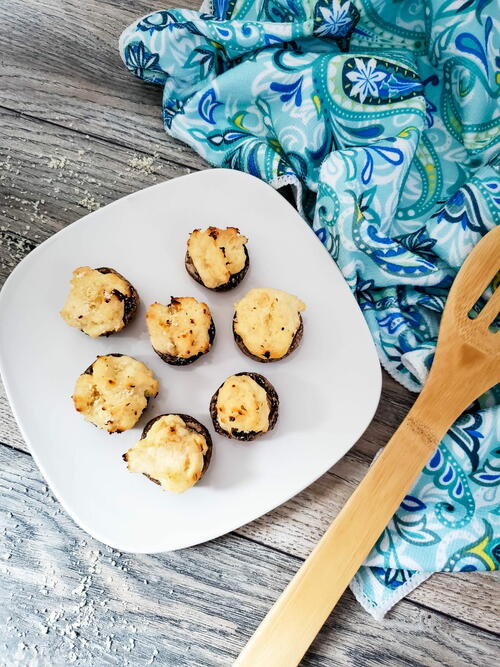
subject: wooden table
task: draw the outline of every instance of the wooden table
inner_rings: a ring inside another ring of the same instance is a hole
[[[386,375],[381,404],[373,423],[350,453],[312,486],[277,510],[229,535],[198,547],[164,555],[140,556],[119,553],[91,539],[72,522],[50,494],[19,433],[3,393],[0,397],[1,522],[0,532],[0,665],[149,665],[230,665],[265,613],[363,475],[377,450],[387,441],[414,398]],[[154,9],[155,3],[140,0],[5,0],[0,5],[0,277],[3,282],[19,260],[44,239],[93,209],[143,187],[208,166],[194,152],[165,135],[160,118],[161,89],[138,81],[127,73],[118,56],[117,39],[122,29],[138,16]],[[498,585],[494,575],[436,575],[402,601],[383,622],[373,621],[348,592],[305,658],[303,665],[484,665],[495,662]],[[193,9],[199,0],[190,0]]]

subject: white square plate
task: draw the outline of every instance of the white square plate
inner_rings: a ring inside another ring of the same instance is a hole
[[[16,419],[36,461],[55,495],[75,521],[95,538],[122,551],[150,553],[190,546],[219,536],[275,508],[313,482],[341,458],[363,433],[376,409],[381,389],[381,374],[374,345],[362,315],[342,275],[314,233],[284,198],[258,179],[232,170],[212,169],[166,182],[132,194],[82,218],[44,242],[23,260],[8,279],[0,295],[0,369]],[[204,423],[212,434],[214,445],[211,467],[196,486],[180,496],[166,492],[143,476],[128,472],[120,456],[137,441],[147,420],[164,412],[188,413]],[[70,399],[76,378],[100,355],[115,352],[126,353],[146,363],[160,380],[160,390],[135,429],[111,436],[85,421],[75,411]],[[283,289],[305,300],[304,336],[299,348],[283,361],[263,365],[244,356],[234,344],[231,328],[233,305],[249,288],[259,286]],[[113,267],[129,279],[138,291],[142,302],[134,322],[122,332],[96,341],[67,326],[58,314],[67,296],[72,270],[81,265]],[[247,370],[263,373],[275,387],[280,398],[280,414],[275,430],[251,443],[235,442],[214,433],[208,411],[211,395],[228,375]],[[151,349],[145,323],[145,308],[156,300],[168,304],[170,296],[195,296],[209,304],[218,331],[211,353],[185,368],[166,365]],[[227,293],[213,293],[194,282],[183,267],[188,232],[208,226],[237,226],[249,239],[250,270],[240,286]]]

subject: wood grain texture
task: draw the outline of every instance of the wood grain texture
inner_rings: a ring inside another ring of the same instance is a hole
[[[199,665],[230,664],[270,606],[364,474],[375,453],[386,442],[414,400],[411,394],[385,375],[381,407],[367,432],[352,451],[321,479],[286,504],[230,536],[191,550],[154,557],[120,555],[92,541],[71,522],[46,489],[29,457],[10,448],[27,449],[0,390],[0,443],[0,465],[3,472],[0,530],[0,665],[132,664]],[[133,20],[157,6],[148,0],[7,0],[0,7],[0,84],[0,175],[0,284],[25,254],[50,235],[96,207],[150,184],[207,166],[197,155],[165,134],[160,120],[160,89],[135,80],[126,71],[117,54],[116,43],[121,30]],[[495,648],[490,635],[477,628],[497,629],[499,587],[496,575],[435,575],[400,604],[383,623],[375,623],[347,593],[341,601],[340,614],[328,623],[303,663],[307,665],[481,665],[494,660]],[[195,8],[199,0],[183,0],[183,5]]]
[[[39,243],[74,220],[97,208],[125,195],[158,182],[188,173],[192,169],[153,155],[139,154],[135,151],[100,140],[75,133],[68,129],[37,120],[26,118],[17,113],[0,109],[0,186],[2,194],[0,205],[1,222],[0,227],[1,252],[0,259],[0,279],[2,283],[18,261]]]
[[[12,657],[10,664],[68,665],[112,664],[129,665],[230,665],[247,638],[274,599],[299,566],[298,559],[231,534],[197,548],[153,556],[123,555],[84,536],[50,495],[29,455],[0,447],[1,536],[0,565],[0,627],[8,629],[0,638],[0,655]],[[495,638],[490,634],[403,601],[383,624],[372,620],[348,594],[343,598],[339,614],[328,622],[303,665],[485,665],[494,654]]]
[[[152,11],[160,5],[167,8],[177,6],[175,2],[152,3],[144,0],[104,2],[100,0],[8,0],[0,3],[0,31],[2,42],[8,46],[1,55],[1,106],[94,136],[98,136],[137,150],[154,153],[192,167],[203,168],[207,164],[190,149],[165,134],[161,121],[161,87],[141,82],[127,71],[118,54],[118,37],[127,26],[142,15]],[[183,0],[182,5],[194,9],[199,5],[197,0]]]

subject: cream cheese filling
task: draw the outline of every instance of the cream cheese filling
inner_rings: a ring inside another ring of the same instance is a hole
[[[256,288],[250,290],[235,306],[234,330],[241,338],[246,348],[254,355],[263,359],[279,359],[286,355],[300,326],[300,313],[307,307],[300,299],[283,291],[269,288]]]
[[[219,390],[216,403],[217,420],[222,429],[228,432],[234,430],[247,433],[252,432],[267,432],[269,427],[269,420],[270,410],[267,393],[254,379],[247,375],[241,375],[228,377]]]
[[[99,427],[111,433],[124,431],[133,427],[139,419],[147,404],[147,398],[157,395],[158,389],[158,382],[154,377],[152,371],[144,364],[128,356],[116,357],[109,355],[99,357],[92,366],[93,374],[83,373],[76,382],[73,398],[75,409],[79,412],[89,421]]]
[[[177,415],[166,415],[155,421],[147,433],[145,438],[139,441],[133,448],[129,449],[125,456],[129,471],[137,473],[144,473],[160,483],[163,489],[177,493],[181,493],[192,487],[201,477],[204,466],[204,457],[208,450],[208,446],[205,437],[188,427],[184,421]]]
[[[213,289],[228,282],[231,276],[239,272],[244,268],[246,261],[245,245],[249,239],[239,233],[239,229],[233,228],[221,229],[210,227],[204,231],[194,230],[190,235],[188,242],[188,251],[195,268],[205,286]]]
[[[130,287],[126,281],[112,272],[104,274],[87,266],[76,268],[73,275],[70,292],[63,308],[60,313],[63,318],[69,325],[80,329],[90,336],[94,338],[111,331],[120,331],[124,325],[124,301],[116,294],[115,290],[126,296],[131,296]]]
[[[172,298],[171,304],[167,306],[157,303],[152,304],[149,308],[146,316],[146,320],[151,341],[153,348],[159,352],[164,353],[180,358],[189,358],[198,354],[207,352],[210,346],[209,330],[212,322],[211,314],[207,305],[191,297]]]

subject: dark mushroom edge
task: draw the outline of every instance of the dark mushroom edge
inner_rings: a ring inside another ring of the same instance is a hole
[[[279,410],[279,397],[273,385],[265,377],[260,374],[252,372],[242,372],[234,374],[236,376],[247,376],[251,378],[261,387],[265,390],[269,407],[268,429],[266,432],[258,431],[245,432],[234,429],[230,432],[227,431],[220,426],[218,421],[216,405],[219,392],[225,382],[222,383],[212,397],[210,404],[210,414],[215,431],[220,434],[228,438],[243,441],[251,441],[273,429],[277,422]]]
[[[119,357],[128,356],[121,353],[109,353],[105,355],[98,355],[92,364],[83,371],[82,375],[86,374],[93,375],[93,367],[96,362],[101,356],[112,357]],[[139,421],[144,413],[148,408],[151,401],[153,399],[158,395],[158,391],[153,395],[145,396],[146,400],[146,404],[143,409],[140,415],[138,415],[137,422]],[[110,435],[119,434],[125,431],[118,429],[114,431],[105,431]],[[93,422],[89,422],[94,426],[102,430],[98,425]]]
[[[210,316],[210,324],[208,330],[209,344],[207,349],[187,358],[173,355],[165,352],[161,352],[152,345],[154,351],[162,360],[170,365],[179,366],[185,366],[194,362],[209,352],[215,339],[216,331],[215,325],[212,316]],[[171,296],[170,306],[176,299],[176,297]],[[210,311],[207,305],[207,309]]]
[[[188,251],[186,252],[185,261],[185,267],[190,276],[198,283],[206,288],[216,292],[223,292],[228,291],[236,287],[244,278],[249,268],[249,255],[246,246],[244,247],[245,255],[245,265],[238,273],[232,274],[227,282],[214,288],[207,287],[203,282],[197,270],[196,269]]]
[[[105,355],[98,355],[92,364],[88,367],[85,370],[82,374],[87,374],[92,375],[93,373],[93,367],[95,363],[100,357],[101,356],[121,357],[125,356],[121,353],[109,353]]]
[[[101,267],[94,269],[102,274],[107,274],[112,273],[127,283],[131,294],[128,296],[115,289],[111,292],[124,303],[123,326],[121,330],[130,323],[136,314],[139,303],[139,296],[137,291],[133,285],[122,275],[114,269],[107,267]],[[107,337],[119,332],[114,330],[100,334]]]
[[[215,338],[216,331],[214,323],[212,318],[211,323],[208,331],[209,337],[209,348],[205,352],[201,352],[188,358],[177,357],[173,355],[167,353],[163,353],[159,351],[153,347],[153,349],[160,358],[165,362],[171,365],[179,366],[183,366],[188,365],[192,363],[209,352]]]
[[[236,333],[234,324],[236,317],[236,313],[233,317],[233,326],[232,324],[234,340],[241,351],[248,357],[255,361],[263,363],[269,363],[279,361],[290,355],[299,345],[303,336],[303,320],[301,315],[299,314],[300,323],[298,328],[287,351],[283,356],[274,358],[262,358],[251,353],[245,345],[242,338]]]
[[[144,427],[140,440],[144,439],[155,422],[166,416],[177,416],[183,420],[187,428],[193,430],[204,437],[207,445],[207,451],[204,455],[203,463],[204,463],[200,476],[196,483],[198,483],[205,473],[211,461],[213,446],[212,439],[207,428],[192,416],[180,413],[166,413],[152,418]],[[143,475],[156,484],[161,486],[161,482],[144,472]],[[122,458],[126,463],[128,459],[127,453],[123,453]]]

